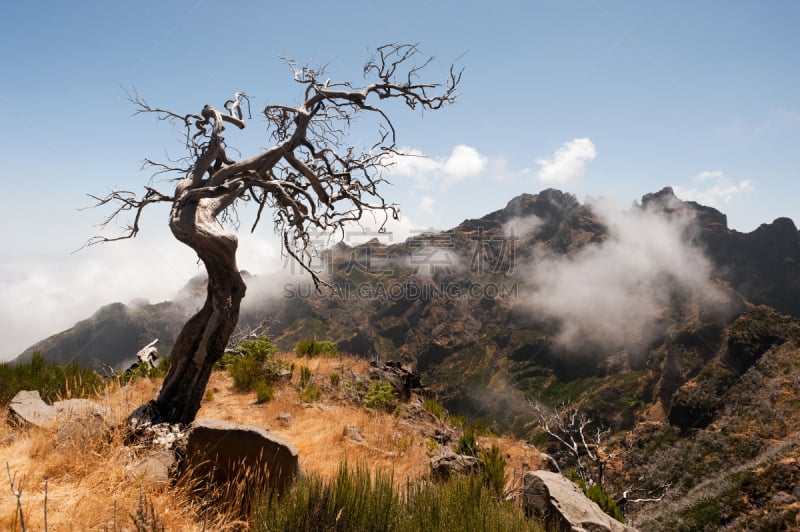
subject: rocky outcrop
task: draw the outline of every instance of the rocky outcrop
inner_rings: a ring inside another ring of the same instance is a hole
[[[522,490],[523,507],[527,515],[545,520],[547,530],[554,530],[576,532],[635,532],[635,529],[615,520],[603,512],[598,505],[586,497],[577,485],[559,474],[546,471],[530,471],[525,475]]]
[[[28,391],[24,390],[19,392],[14,396],[9,404],[9,415],[8,420],[10,424],[19,426],[30,425],[42,428],[51,426],[55,421],[55,409],[43,401],[38,391]]]
[[[448,480],[451,476],[461,474],[469,474],[478,472],[483,468],[483,463],[476,457],[465,455],[461,455],[451,451],[446,452],[432,459],[430,463],[431,471],[431,478],[438,480]]]
[[[373,362],[369,370],[369,375],[372,380],[384,381],[389,382],[399,395],[402,401],[407,401],[410,399],[412,392],[427,397],[431,397],[435,395],[432,390],[422,385],[420,374],[405,368],[398,362],[388,362],[381,364]]]
[[[182,471],[189,472],[194,480],[208,487],[234,484],[238,482],[246,482],[250,490],[261,488],[282,490],[295,479],[303,475],[298,459],[298,452],[295,446],[261,427],[250,425],[244,425],[209,419],[197,419],[187,432]]]
[[[105,408],[91,401],[84,399],[72,399],[61,401],[57,401],[50,405],[43,401],[38,391],[23,391],[17,393],[9,404],[9,412],[8,421],[13,425],[23,426],[30,425],[42,428],[55,428],[61,423],[67,423],[76,421],[86,423],[90,420],[107,420],[110,416],[110,412]]]

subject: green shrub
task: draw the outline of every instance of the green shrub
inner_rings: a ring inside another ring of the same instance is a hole
[[[341,377],[339,373],[331,373],[329,376],[331,386],[335,388],[339,387]]]
[[[270,339],[264,336],[243,341],[232,350],[225,353],[217,363],[218,367],[226,368],[233,380],[233,389],[238,392],[245,392],[256,391],[257,400],[260,403],[270,399],[262,399],[271,393],[271,385],[277,381],[280,371],[288,368],[286,363],[272,357],[278,350]]]
[[[236,350],[244,356],[246,357],[253,358],[262,362],[267,360],[277,353],[278,349],[271,339],[265,336],[260,336],[255,338],[245,340],[237,345]]]
[[[432,414],[439,419],[443,419],[445,414],[445,410],[443,406],[436,400],[431,398],[427,398],[424,402],[424,409]]]
[[[484,480],[487,486],[492,489],[498,498],[503,496],[506,482],[506,472],[505,474],[506,461],[497,445],[493,444],[491,448],[482,452],[480,459],[484,466],[483,470]]]
[[[338,354],[338,349],[335,343],[328,341],[318,341],[310,339],[306,339],[297,343],[295,347],[295,352],[297,356],[311,357],[315,357],[325,353],[330,356],[334,356]]]
[[[306,387],[309,383],[311,379],[311,369],[306,366],[301,366],[300,371],[299,387],[302,389]]]
[[[458,445],[455,452],[461,455],[466,455],[476,457],[478,456],[479,449],[473,429],[465,429],[464,434],[460,437]]]
[[[29,362],[16,365],[6,364],[0,364],[0,404],[7,404],[20,390],[37,390],[45,401],[51,402],[60,398],[77,397],[90,397],[105,389],[106,384],[104,379],[92,369],[82,367],[75,361],[65,364],[60,364],[46,361],[40,352],[35,352]]]
[[[265,381],[265,373],[262,362],[252,358],[240,356],[233,360],[228,367],[228,371],[233,380],[233,387],[235,391],[242,392],[248,392],[255,389],[258,383]]]
[[[274,394],[274,390],[272,385],[262,380],[257,382],[255,387],[256,395],[256,401],[259,405],[269,401],[273,398]]]
[[[300,390],[300,397],[302,402],[310,403],[319,400],[322,394],[322,389],[314,385],[308,385]]]
[[[470,476],[454,476],[450,481],[439,483],[407,483],[405,490],[397,490],[392,475],[378,471],[373,474],[366,467],[360,466],[353,468],[344,463],[335,478],[327,481],[316,475],[297,482],[279,498],[276,494],[264,494],[256,502],[252,517],[252,529],[256,531],[290,530],[295,531],[418,531],[422,532],[447,530],[494,531],[544,531],[542,524],[534,520],[526,520],[522,508],[499,501],[480,479]]]
[[[371,384],[362,402],[366,408],[372,410],[384,410],[390,412],[395,402],[395,397],[394,388],[389,382],[383,381],[376,381]]]

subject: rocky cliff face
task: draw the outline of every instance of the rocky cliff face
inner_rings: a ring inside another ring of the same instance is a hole
[[[742,233],[728,228],[726,216],[715,209],[692,202],[683,202],[676,197],[668,186],[657,193],[644,196],[642,202],[643,207],[657,208],[669,213],[680,211],[688,213],[695,218],[696,234],[692,235],[713,261],[715,276],[728,282],[751,302],[770,306],[784,313],[800,318],[800,233],[792,220],[788,218],[777,218],[771,223],[764,223],[751,233]]]

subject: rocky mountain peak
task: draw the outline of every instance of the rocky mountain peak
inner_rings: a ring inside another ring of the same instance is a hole
[[[569,214],[582,207],[574,195],[555,189],[546,189],[536,194],[524,193],[511,199],[504,208],[484,216],[482,220],[504,223],[515,218],[524,218],[535,216],[543,220],[564,218]]]

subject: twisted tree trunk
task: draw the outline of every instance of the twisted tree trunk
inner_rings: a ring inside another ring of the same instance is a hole
[[[382,171],[391,163],[390,157],[397,154],[394,127],[383,110],[366,102],[370,99],[399,99],[412,109],[436,110],[454,101],[461,73],[451,65],[446,83],[420,83],[416,76],[433,58],[417,62],[418,47],[408,44],[390,44],[379,47],[362,71],[374,81],[359,89],[349,82],[331,83],[323,69],[298,68],[289,60],[295,81],[305,86],[305,99],[300,106],[268,105],[263,110],[274,145],[247,159],[234,160],[228,157],[223,133],[226,126],[245,128],[242,104],[250,101],[246,93],[238,92],[224,104],[224,112],[206,104],[200,113],[183,115],[153,107],[138,98],[132,98],[140,113],[155,113],[163,120],[176,121],[186,127],[185,140],[189,155],[177,166],[146,161],[160,172],[178,172],[186,177],[180,180],[172,197],[148,186],[142,199],[130,191],[114,191],[98,200],[98,205],[117,205],[103,226],[126,212],[134,212],[133,220],[121,236],[113,238],[99,236],[89,240],[88,244],[132,238],[137,234],[143,209],[153,203],[171,202],[170,228],[176,238],[193,249],[203,262],[208,274],[207,296],[203,308],[186,323],[170,352],[170,366],[158,397],[130,414],[129,425],[135,431],[152,423],[189,424],[194,420],[214,364],[221,358],[238,321],[240,306],[246,288],[236,263],[237,237],[223,230],[222,223],[236,210],[235,201],[256,203],[257,212],[252,231],[258,226],[265,207],[274,211],[274,225],[282,237],[284,251],[309,273],[316,286],[324,283],[310,265],[313,259],[313,230],[343,235],[349,224],[357,223],[365,212],[383,213],[382,229],[390,217],[399,218],[396,205],[386,203],[378,188],[384,181]],[[376,143],[366,148],[344,144],[352,120],[361,113],[372,113],[379,121]]]
[[[157,399],[150,405],[156,408],[153,413],[154,421],[185,424],[191,423],[200,407],[207,382],[214,365],[221,357],[238,321],[241,300],[244,296],[246,288],[236,263],[237,237],[221,229],[215,217],[222,206],[220,199],[205,198],[186,203],[176,202],[171,212],[170,227],[175,237],[195,250],[205,266],[208,274],[207,296],[203,308],[185,324],[171,351],[169,370]]]

